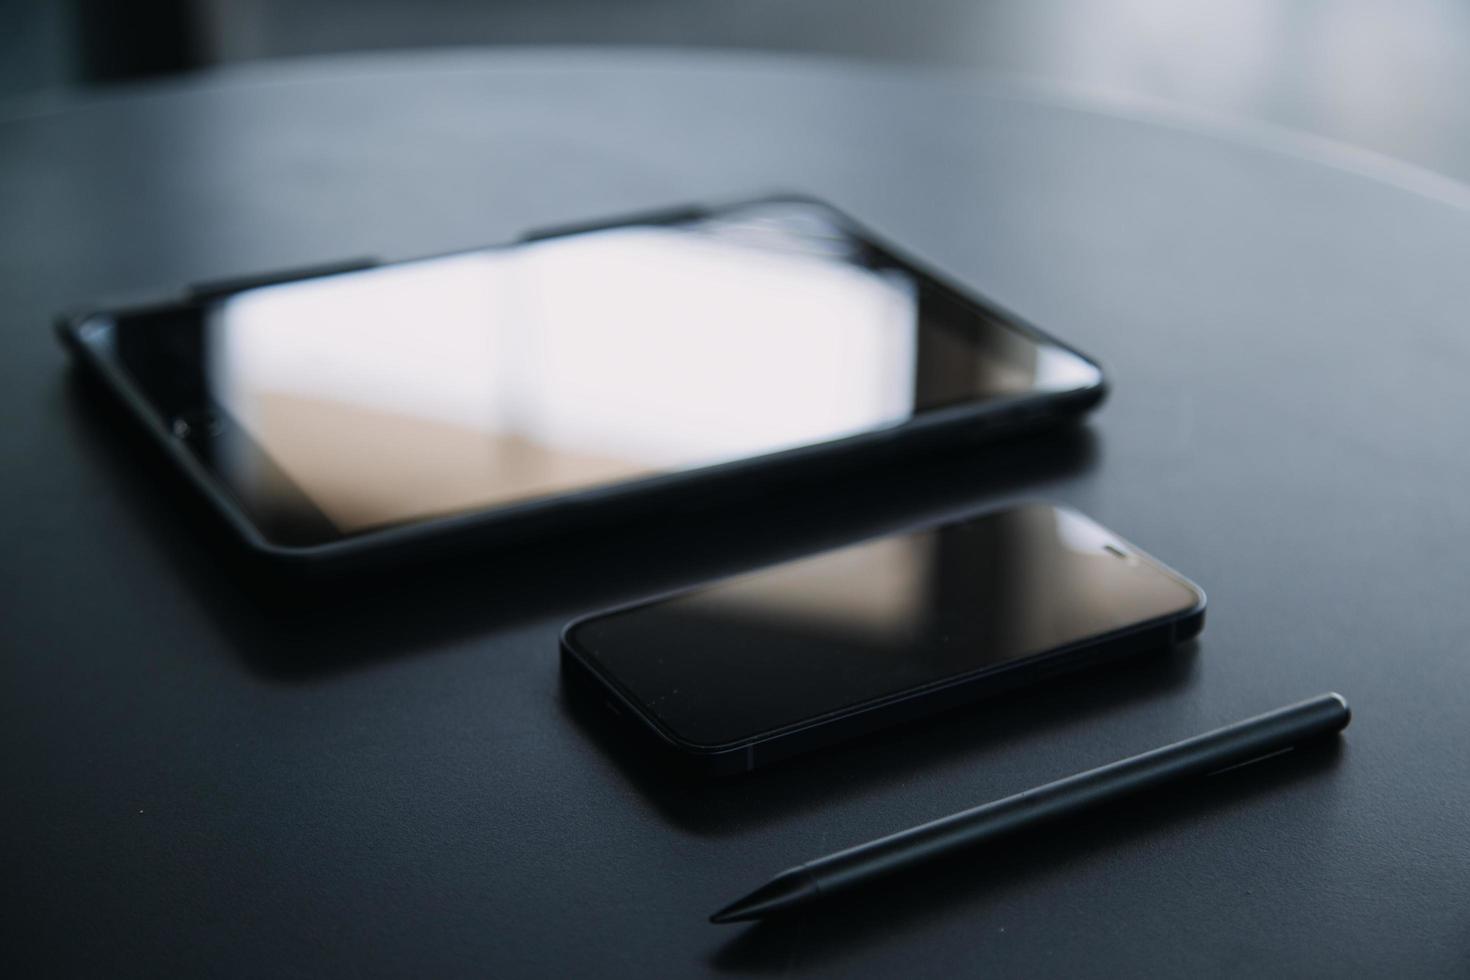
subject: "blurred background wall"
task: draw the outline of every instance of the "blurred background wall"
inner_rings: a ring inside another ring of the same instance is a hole
[[[1385,154],[1470,182],[1470,0],[816,0],[138,0],[0,0],[0,113],[89,87],[263,59],[366,50],[485,45],[644,45],[807,52],[978,71],[1112,98],[1158,100],[1189,110],[1285,126]]]

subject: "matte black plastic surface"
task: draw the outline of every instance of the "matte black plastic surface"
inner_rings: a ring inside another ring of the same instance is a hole
[[[1351,710],[1340,694],[1326,694],[1028,790],[806,862],[778,875],[775,879],[712,916],[712,922],[729,922],[789,913],[800,906],[906,871],[1026,832],[1035,832],[1125,799],[1281,753],[1307,741],[1340,732],[1350,722]]]

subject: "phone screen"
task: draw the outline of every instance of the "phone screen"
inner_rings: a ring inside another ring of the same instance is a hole
[[[1027,505],[909,535],[888,537],[732,578],[698,591],[581,621],[569,628],[566,642],[603,677],[677,738],[697,746],[727,746],[862,704],[1034,657],[1203,608],[1200,589],[1079,513],[1044,505]]]
[[[976,399],[1092,388],[1101,380],[1094,364],[966,301],[851,232],[831,211],[805,202],[763,202],[669,223],[633,224],[246,290],[194,309],[128,317],[108,324],[110,352],[173,428],[268,534],[284,544],[308,544],[398,524],[753,457],[901,424],[917,414]]]

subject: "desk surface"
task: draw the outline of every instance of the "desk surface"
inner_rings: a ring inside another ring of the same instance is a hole
[[[786,972],[868,975],[1463,974],[1470,959],[1469,509],[1470,194],[1420,172],[1267,134],[1170,123],[918,72],[772,57],[547,52],[358,58],[280,66],[135,90],[0,123],[0,416],[3,630],[0,695],[8,955],[87,974],[456,975]],[[493,242],[532,227],[686,200],[717,200],[780,188],[825,196],[967,282],[1105,360],[1116,392],[1088,429],[717,511],[698,511],[379,586],[295,612],[262,607],[217,560],[216,544],[71,374],[47,327],[56,309],[96,297],[363,254],[392,258]],[[1211,620],[1197,645],[724,784],[687,787],[649,770],[559,694],[555,632],[574,611],[945,512],[1021,497],[1048,497],[1087,511],[1196,579],[1211,593]],[[1345,693],[1357,714],[1341,745],[1222,776],[1187,797],[1109,814],[1067,834],[950,866],[788,923],[712,928],[706,913],[791,863],[1331,688]]]

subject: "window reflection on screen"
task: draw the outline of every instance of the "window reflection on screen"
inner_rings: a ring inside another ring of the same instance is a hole
[[[196,451],[271,535],[311,540],[757,456],[902,423],[921,412],[998,397],[1085,388],[1101,382],[1095,365],[973,304],[863,240],[821,207],[789,201],[756,203],[677,223],[632,225],[247,290],[203,308],[202,321],[128,323],[119,335],[118,353],[168,417],[197,429],[192,412],[222,408],[228,424]]]
[[[632,227],[256,290],[223,303],[212,320],[209,369],[215,397],[283,473],[344,531],[747,457],[826,440],[905,420],[914,408],[917,302],[910,279],[839,260],[816,249],[758,247],[735,235],[700,235],[676,228]],[[233,459],[235,481],[266,480],[243,452]]]

